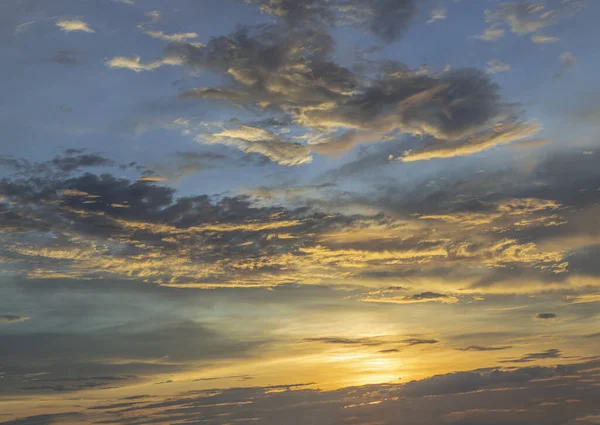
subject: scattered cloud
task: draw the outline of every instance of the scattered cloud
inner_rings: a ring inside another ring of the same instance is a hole
[[[511,65],[502,62],[494,59],[487,62],[487,72],[491,74],[506,72],[510,70],[511,69]]]
[[[167,57],[156,61],[145,63],[141,62],[141,58],[137,55],[132,57],[115,57],[107,61],[106,65],[111,68],[115,68],[128,69],[135,72],[151,71],[166,65],[181,65],[181,61],[175,57]]]
[[[79,56],[81,55],[77,52],[66,49],[59,49],[54,56],[49,58],[45,59],[45,61],[63,65],[76,66],[80,65],[80,61]]]
[[[539,34],[538,34],[531,36],[532,43],[533,42],[537,44],[554,43],[560,41],[560,38]]]
[[[573,53],[569,52],[565,52],[561,54],[559,58],[562,70],[554,74],[554,78],[560,78],[568,71],[576,65],[577,59]]]
[[[55,24],[65,32],[79,32],[94,33],[95,31],[90,27],[88,23],[78,19],[59,19]]]
[[[168,34],[163,31],[147,29],[147,23],[143,23],[138,25],[138,26],[143,32],[151,37],[167,41],[174,43],[184,43],[194,39],[198,37],[198,33],[193,32],[176,33]],[[150,25],[158,22],[161,18],[160,12],[156,11],[152,11],[145,14],[150,18]]]
[[[482,35],[475,37],[487,41],[496,41],[504,35],[504,31],[503,26],[507,26],[512,33],[520,36],[532,34],[531,41],[535,43],[544,43],[557,41],[558,39],[537,33],[542,29],[557,24],[560,20],[578,13],[582,8],[578,2],[562,2],[561,5],[553,9],[546,8],[544,4],[540,2],[528,0],[517,2],[508,2],[500,3],[495,9],[486,9],[485,14],[485,20],[489,25]]]
[[[496,26],[492,26],[485,29],[481,35],[474,36],[474,38],[486,41],[494,42],[504,37],[505,33],[505,30]]]
[[[575,56],[570,52],[565,52],[560,55],[560,62],[563,67],[567,70],[571,68],[576,64],[577,60]]]
[[[144,30],[144,33],[154,38],[165,40],[171,42],[178,43],[187,42],[187,41],[198,37],[198,34],[194,32],[182,33],[178,33],[168,34],[162,31]]]
[[[434,8],[431,12],[431,14],[430,18],[427,22],[428,24],[433,23],[440,20],[444,20],[447,18],[446,13],[446,9],[444,8]]]

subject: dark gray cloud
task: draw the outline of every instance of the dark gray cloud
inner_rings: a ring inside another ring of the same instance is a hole
[[[407,383],[404,390],[407,395],[420,396],[471,392],[490,385],[502,385],[528,382],[534,379],[545,378],[573,374],[576,368],[571,366],[558,366],[554,368],[550,367],[538,367],[522,368],[511,371],[507,371],[496,369],[489,371],[476,371],[460,372],[438,375],[418,381],[412,381]]]
[[[32,416],[6,421],[0,423],[7,425],[47,425],[69,423],[76,423],[81,421],[85,418],[83,414],[76,412],[68,412],[70,413],[50,414],[45,414]]]
[[[329,391],[310,389],[304,384],[238,388],[210,391],[191,391],[167,398],[156,396],[133,396],[128,400],[103,401],[83,411],[81,420],[97,423],[120,423],[134,425],[151,423],[164,424],[179,422],[186,423],[211,422],[220,423],[225,416],[232,423],[258,422],[267,425],[287,424],[298,425],[308,422],[317,425],[340,423],[367,423],[374,418],[383,425],[397,424],[399,415],[414,425],[427,425],[433,423],[474,423],[486,425],[505,423],[524,425],[531,423],[546,425],[580,423],[587,425],[597,411],[597,400],[600,395],[597,376],[593,371],[599,364],[591,362],[568,366],[542,367],[531,367],[508,370],[497,369],[456,372],[401,384],[368,385]],[[32,417],[9,421],[10,425],[29,425],[44,417]]]
[[[56,64],[72,66],[76,66],[80,65],[80,54],[79,52],[67,49],[59,49],[54,56],[45,59],[46,62],[56,63]]]
[[[98,278],[106,272],[133,277],[141,276],[156,283],[164,283],[167,278],[170,283],[240,281],[244,284],[264,285],[273,278],[278,283],[291,283],[278,280],[278,275],[286,269],[286,274],[296,269],[290,259],[297,259],[299,272],[306,257],[303,251],[310,248],[318,251],[317,235],[359,223],[386,223],[389,219],[383,216],[329,214],[305,207],[290,209],[278,206],[260,206],[247,196],[226,197],[205,195],[176,198],[174,190],[147,179],[132,181],[105,174],[99,176],[90,173],[74,176],[64,174],[63,170],[74,170],[84,162],[87,166],[96,163],[78,154],[76,161],[50,162],[52,172],[42,173],[29,163],[12,178],[0,179],[0,191],[8,202],[1,205],[8,212],[0,215],[0,219],[9,231],[4,236],[13,240],[13,248],[5,248],[4,257],[21,264],[29,277],[73,276]],[[77,242],[74,234],[86,235],[106,240],[120,240],[118,249],[94,253]],[[16,243],[26,232],[37,231],[42,235],[51,230],[60,237],[50,238],[44,237],[33,244],[27,238]],[[82,262],[67,252],[89,258]],[[159,254],[159,261],[149,259]],[[59,259],[52,253],[60,250]],[[179,263],[176,272],[171,266]],[[133,262],[122,262],[127,257]],[[43,245],[43,251],[36,251]]]
[[[242,28],[226,37],[213,38],[204,46],[176,44],[167,48],[166,57],[177,57],[184,65],[196,70],[206,70],[228,76],[234,83],[233,87],[204,87],[182,93],[180,99],[226,100],[234,105],[255,111],[283,113],[295,124],[289,128],[299,129],[305,133],[302,140],[310,142],[304,148],[320,154],[338,155],[358,144],[395,139],[402,133],[431,136],[440,144],[453,142],[460,156],[531,135],[539,128],[532,124],[516,122],[507,116],[514,108],[501,102],[497,85],[482,71],[468,68],[435,73],[423,68],[415,70],[400,62],[390,61],[375,64],[376,72],[366,77],[336,63],[333,56],[336,41],[320,28],[267,25],[262,27]],[[265,155],[265,148],[257,145],[256,133],[259,129],[253,128],[253,137],[245,139],[242,150],[252,148]],[[302,148],[291,141],[278,146],[291,151]],[[215,133],[200,133],[196,140],[214,140]],[[267,154],[272,159],[287,165],[304,163],[298,159],[281,161]],[[497,119],[508,119],[500,130]],[[414,152],[403,160],[417,160]],[[262,133],[274,136],[263,127]],[[393,13],[384,16],[395,20]]]
[[[554,320],[558,318],[558,315],[554,313],[537,313],[534,318],[538,320]]]
[[[32,162],[22,158],[17,158],[9,156],[0,156],[0,165],[9,167],[28,176],[35,175],[47,177],[54,176],[59,173],[71,173],[85,168],[94,167],[109,167],[114,165],[113,161],[99,154],[87,153],[83,150],[71,149],[67,149],[60,155],[55,156],[52,160],[41,162]]]
[[[560,349],[553,348],[541,352],[529,353],[519,358],[510,359],[501,361],[501,363],[529,363],[537,360],[548,359],[555,359],[564,357]]]

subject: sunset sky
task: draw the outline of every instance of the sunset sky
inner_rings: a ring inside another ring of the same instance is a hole
[[[599,0],[0,0],[0,129],[0,423],[14,425],[81,424],[454,425],[600,425],[600,101]]]

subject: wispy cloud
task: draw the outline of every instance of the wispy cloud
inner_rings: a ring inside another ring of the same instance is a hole
[[[131,57],[116,57],[111,59],[106,62],[106,65],[111,68],[116,68],[127,69],[136,72],[151,71],[166,65],[181,65],[182,62],[180,58],[174,57],[167,57],[154,61],[145,63],[141,62],[141,58],[138,56],[133,56]]]
[[[29,320],[29,317],[13,315],[0,315],[0,323],[16,323],[25,321]]]

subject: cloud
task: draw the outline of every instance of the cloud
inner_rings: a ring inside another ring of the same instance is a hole
[[[16,323],[26,321],[30,319],[29,317],[20,316],[12,315],[0,315],[0,323]]]
[[[414,0],[352,0],[348,1],[338,0],[331,1],[325,0],[246,0],[246,2],[259,5],[262,12],[281,18],[289,25],[296,26],[308,26],[312,24],[325,25],[349,25],[364,29],[383,41],[388,43],[398,40],[402,35],[418,11]]]
[[[166,65],[180,65],[181,63],[180,59],[176,57],[166,57],[156,61],[146,63],[142,63],[140,56],[124,57],[120,57],[115,57],[107,61],[106,65],[111,68],[119,68],[132,70],[133,72],[151,71]]]
[[[144,33],[154,38],[165,40],[171,42],[179,43],[186,42],[191,39],[197,38],[198,34],[194,32],[182,33],[178,33],[168,34],[162,31],[144,30]]]
[[[511,65],[503,63],[503,62],[494,59],[487,62],[487,72],[491,74],[506,72],[510,70],[511,69]]]
[[[435,8],[433,9],[432,9],[430,18],[427,22],[428,24],[433,23],[440,20],[444,20],[447,18],[446,13],[446,9],[444,8]]]
[[[440,73],[433,73],[424,68],[412,70],[402,63],[388,62],[382,63],[379,78],[367,79],[333,62],[334,41],[330,35],[311,28],[290,28],[271,25],[259,28],[242,28],[227,37],[213,38],[203,48],[186,45],[173,45],[167,49],[167,57],[179,57],[186,66],[197,71],[210,71],[228,75],[234,83],[233,87],[212,88],[202,87],[181,94],[180,99],[225,100],[238,107],[267,112],[282,112],[295,125],[285,128],[294,139],[308,143],[307,148],[319,154],[338,155],[361,143],[391,140],[404,133],[420,136],[431,136],[452,141],[460,140],[486,128],[510,109],[499,102],[498,88],[483,72],[473,69],[446,70]],[[299,149],[290,144],[289,149]]]
[[[413,338],[409,338],[409,339],[402,340],[401,342],[405,343],[409,346],[422,345],[426,345],[437,344],[439,341],[432,339]]]
[[[542,352],[529,353],[519,358],[508,359],[506,360],[502,360],[501,363],[527,363],[532,362],[537,360],[552,359],[562,358],[563,356],[561,350],[555,348],[549,349]]]
[[[539,44],[548,43],[552,43],[560,41],[560,38],[555,37],[551,36],[548,36],[540,34],[537,34],[530,37],[533,43]]]
[[[483,131],[465,139],[458,143],[451,143],[447,141],[434,141],[430,142],[429,146],[416,151],[410,151],[403,156],[399,158],[401,161],[408,162],[434,159],[435,158],[447,158],[470,155],[476,153],[501,145],[532,137],[540,131],[541,125],[536,122],[521,122],[510,120],[496,123],[492,129]]]
[[[224,359],[242,359],[257,347],[268,342],[264,337],[248,338],[234,340],[219,330],[211,329],[201,323],[187,320],[165,321],[150,321],[141,329],[132,323],[120,322],[118,328],[110,327],[92,330],[86,329],[79,330],[12,334],[0,335],[0,343],[6,348],[3,352],[3,368],[8,371],[26,370],[28,374],[43,373],[39,376],[20,378],[15,374],[7,384],[32,392],[65,392],[86,390],[91,388],[106,389],[150,382],[157,375],[192,370],[196,367]]]
[[[90,27],[88,23],[78,19],[59,19],[55,24],[65,32],[79,32],[94,33],[95,31]]]
[[[309,154],[310,150],[306,147],[298,143],[286,141],[283,136],[274,134],[263,129],[242,125],[237,128],[229,129],[225,129],[209,136],[208,142],[219,143],[236,146],[241,150],[247,153],[257,153],[265,156],[278,164],[290,166],[303,164],[312,162],[312,158]],[[206,136],[198,136],[197,141],[202,142]]]
[[[573,67],[574,67],[577,62],[577,58],[570,52],[565,52],[560,55],[560,62],[565,71],[567,71]]]
[[[547,9],[543,3],[526,0],[525,1],[500,3],[495,9],[486,9],[485,13],[486,21],[489,25],[482,36],[478,36],[477,38],[488,41],[496,41],[504,35],[504,31],[501,26],[506,25],[512,33],[521,36],[535,33],[544,28],[556,24],[562,19],[573,15],[577,13],[582,9],[580,4],[576,2],[562,2],[560,7],[553,9]],[[530,39],[535,43],[551,42],[556,41],[553,37],[549,37],[539,34],[534,34]]]
[[[252,196],[219,196],[197,195],[178,197],[173,189],[143,178],[164,175],[145,169],[141,176],[130,180],[106,174],[79,173],[94,167],[117,167],[101,157],[77,150],[49,161],[34,163],[10,157],[0,158],[15,174],[0,180],[1,202],[4,246],[0,256],[12,269],[28,279],[92,279],[111,277],[132,280],[140,279],[155,284],[203,288],[230,287],[271,287],[288,283],[317,284],[369,284],[373,289],[357,296],[358,300],[375,303],[417,304],[432,302],[446,304],[458,303],[458,291],[523,292],[539,291],[542,274],[552,276],[554,289],[570,285],[563,279],[559,281],[555,274],[567,273],[567,252],[552,246],[541,247],[521,232],[555,226],[561,221],[561,204],[551,200],[536,198],[511,198],[493,202],[482,199],[472,204],[457,202],[450,190],[451,202],[436,196],[436,202],[427,201],[431,189],[415,187],[419,195],[385,196],[387,202],[401,199],[409,203],[411,210],[401,204],[388,206],[378,199],[365,200],[366,204],[391,214],[351,213],[345,207],[334,210],[327,206],[338,196],[333,188],[321,194],[318,187],[294,189],[305,195],[298,197],[291,188],[284,199],[259,191],[251,192]],[[420,278],[412,293],[395,294],[391,279],[402,277]],[[261,131],[241,129],[236,125],[226,137],[260,137],[264,136]],[[528,274],[535,284],[522,284],[521,279],[508,279],[509,269]],[[305,201],[306,193],[313,193],[323,201]],[[454,190],[470,193],[464,186],[451,185]],[[378,289],[373,279],[385,279]],[[434,210],[423,215],[423,205]],[[128,173],[138,169],[127,165]],[[95,244],[85,243],[92,237]]]
[[[34,415],[23,418],[11,420],[2,423],[5,425],[50,425],[57,424],[72,425],[80,423],[84,417],[83,413],[75,412],[67,412],[69,413],[48,414]]]
[[[463,351],[473,351],[478,352],[493,351],[497,351],[504,350],[512,348],[512,346],[485,346],[474,345],[463,348],[459,348],[456,350]]]
[[[495,10],[486,10],[486,21],[491,23],[498,22],[505,22],[509,25],[511,32],[521,35],[534,32],[554,22],[553,11],[547,11],[539,5],[529,1],[516,2],[500,4]]]
[[[478,371],[460,372],[438,375],[418,381],[412,381],[406,384],[404,391],[407,395],[415,397],[472,392],[493,385],[510,385],[526,383],[539,378],[551,377],[565,375],[572,371],[572,368],[560,366],[555,368],[534,367],[517,369],[513,371],[505,371],[496,369],[491,371]]]
[[[110,166],[114,164],[113,161],[96,154],[80,154],[78,155],[71,155],[60,157],[56,157],[51,161],[53,166],[57,167],[61,171],[68,173],[82,168],[89,167]]]
[[[139,24],[138,27],[146,34],[153,38],[159,39],[167,41],[174,43],[184,43],[189,41],[198,37],[198,34],[194,32],[177,33],[169,34],[162,31],[148,29],[145,27],[149,24]],[[151,19],[150,24],[155,23],[159,21],[161,17],[160,12],[156,11],[152,11],[145,14]]]
[[[117,400],[109,404],[103,401],[89,409],[83,410],[79,419],[92,422],[108,418],[114,422],[140,423],[146,421],[149,416],[157,423],[210,421],[217,422],[225,417],[232,422],[260,422],[269,425],[279,424],[300,425],[306,420],[308,406],[311,424],[322,425],[333,423],[370,423],[375,417],[380,425],[389,425],[397,423],[399,415],[410,418],[411,424],[424,425],[435,423],[476,423],[486,425],[505,423],[524,425],[531,423],[550,425],[554,423],[580,423],[582,418],[595,416],[598,394],[597,379],[591,372],[582,372],[588,382],[569,379],[570,374],[579,373],[585,365],[571,367],[567,366],[516,369],[512,370],[465,371],[445,374],[403,384],[390,384],[370,385],[326,391],[315,390],[302,385],[234,388],[211,392],[194,391],[172,396],[150,396],[129,401]],[[40,416],[15,420],[9,425],[26,425],[40,422]],[[549,400],[549,404],[540,403],[540,399]],[[515,406],[515,398],[519,398],[519,404]]]
[[[557,320],[558,318],[557,314],[553,313],[539,313],[534,316],[535,321],[536,320]]]
[[[475,36],[474,37],[474,38],[492,42],[497,41],[503,37],[504,37],[505,31],[504,29],[499,28],[496,26],[492,26],[490,27],[485,29],[481,35]]]
[[[582,304],[600,302],[600,294],[581,294],[583,295],[566,296],[563,298],[571,304]]]
[[[77,66],[80,64],[79,56],[78,52],[73,51],[66,49],[59,49],[56,54],[52,57],[45,59],[45,61],[60,64],[62,65]]]
[[[379,303],[408,304],[434,302],[446,304],[454,304],[459,302],[459,299],[453,296],[431,292],[425,292],[407,296],[400,296],[390,297],[384,293],[375,294],[371,293],[360,300],[364,302]]]
[[[170,181],[177,181],[184,177],[190,175],[217,167],[218,163],[223,163],[228,157],[222,154],[210,152],[204,152],[191,151],[187,152],[176,152],[165,157],[160,161],[151,161],[148,166],[152,171],[157,173]],[[146,176],[151,178],[153,176]]]
[[[355,338],[333,337],[313,337],[309,338],[304,338],[303,341],[312,342],[320,342],[328,344],[351,345],[371,346],[375,346],[382,345],[383,342],[373,338]]]

